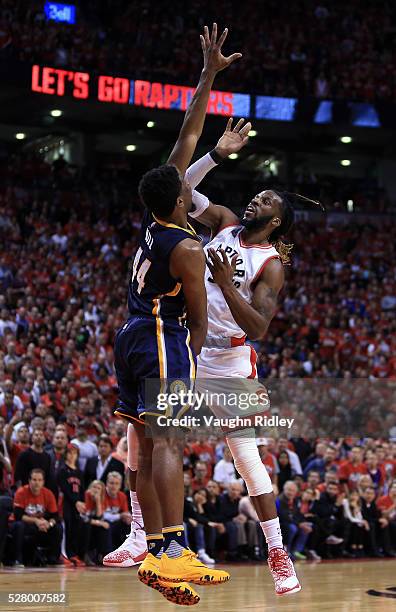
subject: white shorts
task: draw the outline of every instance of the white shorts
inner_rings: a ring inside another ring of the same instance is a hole
[[[197,360],[197,373],[195,391],[204,394],[208,398],[207,405],[217,418],[234,418],[238,416],[242,418],[268,413],[270,406],[267,390],[258,380],[256,367],[257,355],[253,347],[249,345],[244,345],[226,348],[203,348]]]
[[[253,347],[245,344],[244,345],[226,348],[207,348],[203,347],[200,354],[197,359],[197,378],[214,378],[229,377],[246,378],[250,379],[257,378],[256,361],[257,363],[257,354]]]

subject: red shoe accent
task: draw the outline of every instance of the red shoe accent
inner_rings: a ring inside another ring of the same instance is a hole
[[[274,580],[276,594],[281,596],[291,594],[301,590],[301,586],[296,575],[293,564],[286,551],[281,548],[274,548],[269,551],[268,564]]]
[[[80,559],[76,556],[70,558],[70,561],[72,561],[76,567],[86,567],[86,566],[85,562]]]
[[[65,567],[75,567],[75,562],[74,564],[73,560],[68,558],[63,555],[61,555],[60,559],[62,563]]]
[[[135,557],[134,558],[135,563],[142,562],[146,557],[148,553],[147,549],[146,551],[145,551],[139,555]]]

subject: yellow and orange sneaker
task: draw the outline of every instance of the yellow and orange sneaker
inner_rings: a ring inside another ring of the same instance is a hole
[[[214,585],[224,583],[230,579],[230,575],[226,571],[213,569],[208,567],[198,560],[197,555],[189,549],[184,549],[182,555],[177,558],[170,558],[163,552],[159,566],[159,578],[166,581],[178,583],[184,581],[190,582],[194,584],[203,586],[208,585]]]
[[[139,580],[148,586],[156,590],[164,596],[169,601],[176,604],[188,606],[198,604],[200,600],[198,593],[186,582],[180,582],[176,584],[171,582],[165,581],[158,577],[160,560],[148,552],[138,571],[138,576]]]

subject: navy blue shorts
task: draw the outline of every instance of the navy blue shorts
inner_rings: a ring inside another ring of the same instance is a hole
[[[143,316],[132,316],[116,334],[114,351],[116,372],[119,390],[119,397],[114,414],[144,423],[145,415],[164,416],[172,418],[179,418],[189,410],[190,405],[177,405],[158,408],[158,394],[168,394],[181,389],[193,389],[196,372],[196,357],[190,345],[190,334],[188,329],[177,321]]]

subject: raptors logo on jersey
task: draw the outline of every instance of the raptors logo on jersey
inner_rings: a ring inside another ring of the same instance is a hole
[[[233,225],[225,228],[216,235],[204,249],[207,254],[208,247],[216,250],[223,249],[230,261],[237,255],[236,268],[233,280],[235,286],[241,295],[247,302],[251,303],[255,283],[270,260],[280,258],[277,250],[271,245],[245,245],[240,233],[245,229],[239,225]],[[245,336],[245,332],[238,326],[233,317],[221,291],[211,278],[210,270],[206,268],[205,281],[208,299],[208,337],[233,337],[240,338]]]

